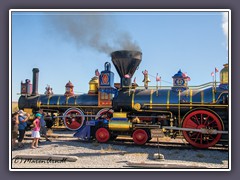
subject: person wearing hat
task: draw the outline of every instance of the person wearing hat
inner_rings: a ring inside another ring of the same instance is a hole
[[[34,127],[32,131],[32,135],[33,139],[32,143],[31,148],[34,149],[38,147],[38,143],[40,136],[40,120],[42,115],[39,113],[38,113],[34,116],[36,116],[36,118],[33,122]]]
[[[18,125],[19,136],[18,141],[18,147],[20,147],[20,148],[24,146],[22,142],[24,138],[25,133],[27,125],[27,121],[29,120],[30,114],[27,113],[22,110],[19,110],[18,115],[19,124]]]

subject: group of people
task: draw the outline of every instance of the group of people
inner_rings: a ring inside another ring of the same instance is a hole
[[[12,130],[12,147],[14,148],[18,147],[21,148],[25,145],[22,142],[24,138],[27,126],[28,125],[27,122],[29,120],[30,114],[23,111],[24,110],[20,110],[12,114],[12,126],[11,124]],[[50,141],[48,137],[47,136],[47,132],[46,123],[44,119],[45,114],[41,108],[38,113],[36,113],[35,117],[36,117],[34,121],[33,120],[32,137],[33,139],[30,147],[34,149],[38,147],[39,140],[41,136],[44,136],[46,140],[46,141]],[[18,144],[17,142],[18,139]]]

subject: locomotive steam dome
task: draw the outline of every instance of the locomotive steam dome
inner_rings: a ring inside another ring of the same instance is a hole
[[[142,60],[142,53],[139,51],[134,51],[123,50],[119,51],[116,51],[111,53],[112,61],[120,77],[121,81],[121,88],[128,87],[131,85],[131,79],[133,75],[138,67]]]
[[[228,84],[228,64],[224,64],[223,66],[225,67],[220,71],[220,83],[223,84]]]
[[[98,87],[99,81],[97,76],[94,76],[89,82],[89,89],[88,94],[97,94],[98,92]]]

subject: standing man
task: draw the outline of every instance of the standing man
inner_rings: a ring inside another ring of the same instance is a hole
[[[47,136],[47,132],[46,123],[44,119],[45,114],[41,108],[39,111],[39,112],[42,116],[41,115],[40,122],[40,127],[41,125],[40,130],[40,135],[45,137],[46,141],[50,141],[51,143],[51,141]]]
[[[25,133],[27,125],[27,122],[30,116],[31,115],[27,113],[22,110],[19,111],[19,117],[18,115],[19,122],[18,126],[19,134],[18,145],[21,149],[24,146],[22,142],[24,138]]]

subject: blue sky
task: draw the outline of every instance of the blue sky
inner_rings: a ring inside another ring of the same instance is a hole
[[[227,31],[227,22],[223,12],[217,11],[213,12],[161,12],[160,10],[157,12],[52,12],[39,12],[35,11],[31,12],[22,11],[12,12],[11,20],[12,56],[11,62],[12,66],[12,101],[18,101],[20,90],[20,83],[26,79],[32,80],[32,68],[39,68],[39,93],[43,94],[47,85],[52,86],[54,94],[63,94],[65,91],[65,85],[70,80],[74,85],[74,90],[76,94],[87,93],[89,80],[94,76],[95,69],[104,70],[104,63],[111,60],[109,53],[116,50],[121,50],[124,48],[138,48],[142,53],[142,62],[134,75],[139,85],[143,85],[143,76],[142,71],[146,69],[149,72],[151,81],[149,85],[156,86],[155,77],[157,72],[162,78],[162,84],[167,86],[171,85],[173,75],[180,69],[188,74],[191,78],[189,85],[198,85],[212,81],[211,73],[216,66],[220,71],[224,64],[228,62]],[[115,74],[115,82],[119,82],[119,77],[113,65],[111,69]],[[219,80],[219,74],[217,74],[217,80]]]

